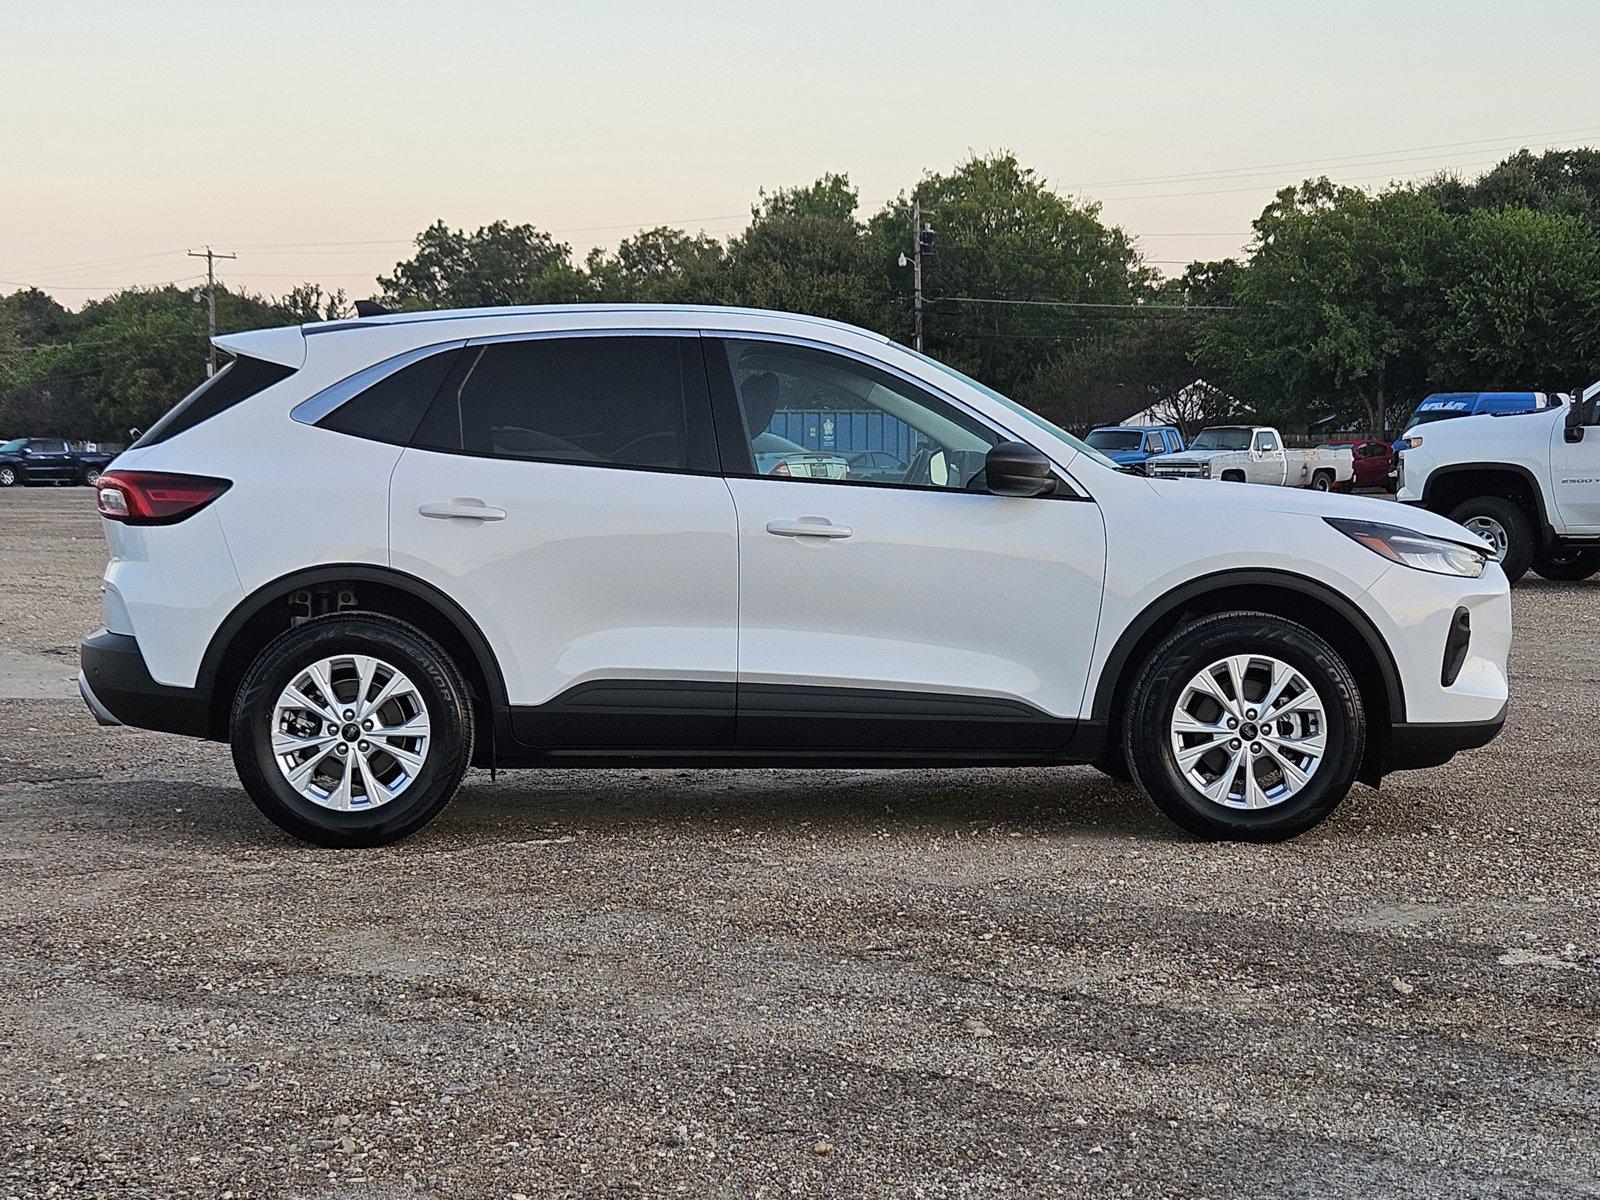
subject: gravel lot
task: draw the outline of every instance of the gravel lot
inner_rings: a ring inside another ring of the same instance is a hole
[[[96,626],[103,545],[86,489],[0,491],[0,1196],[413,1196],[1600,1196],[1600,737],[1600,584],[1519,586],[1511,724],[1490,748],[1352,795],[1332,823],[1280,847],[1201,846],[1178,838],[1136,794],[1085,769],[861,772],[474,773],[450,810],[418,838],[388,849],[340,854],[290,843],[262,820],[236,783],[225,747],[95,725],[69,688],[79,636]]]

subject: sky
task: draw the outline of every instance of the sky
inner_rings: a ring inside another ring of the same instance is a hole
[[[124,286],[193,280],[205,265],[184,255],[208,244],[239,257],[219,264],[223,281],[274,296],[307,279],[364,297],[433,220],[468,229],[498,219],[537,224],[583,252],[661,223],[725,236],[740,229],[760,191],[845,172],[871,214],[929,170],[946,170],[974,152],[1010,150],[1062,192],[1097,201],[1163,270],[1240,251],[1253,219],[1278,187],[1316,173],[1368,187],[1453,167],[1470,176],[1516,148],[1600,144],[1600,5],[1591,0],[1343,0],[1331,4],[1125,0],[1119,3],[788,2],[358,3],[0,1],[0,294],[36,284],[71,307]]]

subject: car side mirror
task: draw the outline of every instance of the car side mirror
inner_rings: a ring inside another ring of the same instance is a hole
[[[1588,405],[1579,394],[1569,403],[1564,424],[1564,438],[1569,443],[1579,443],[1585,438],[1585,410]]]
[[[1053,465],[1043,453],[1027,443],[1013,442],[1000,442],[986,453],[984,474],[987,490],[994,495],[1028,498],[1053,494],[1057,486]]]

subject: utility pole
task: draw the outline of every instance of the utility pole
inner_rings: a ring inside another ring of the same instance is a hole
[[[216,337],[217,329],[214,263],[215,259],[235,260],[238,255],[230,253],[226,254],[214,252],[208,244],[203,252],[187,252],[189,257],[205,258],[207,262],[206,304],[208,317],[207,374],[208,378],[214,376],[216,369],[216,348],[212,341]]]
[[[914,241],[913,254],[914,289],[914,349],[921,353],[923,346],[923,231],[920,206],[920,198],[913,196],[912,215]]]

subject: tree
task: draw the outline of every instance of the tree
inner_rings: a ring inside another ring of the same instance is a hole
[[[1081,306],[1129,304],[1154,281],[1125,232],[1102,224],[1098,205],[1062,197],[1009,153],[973,157],[947,174],[928,174],[909,195],[903,194],[870,221],[872,260],[890,295],[910,299],[910,270],[896,266],[901,252],[911,250],[910,205],[914,195],[936,237],[925,267],[925,289],[932,303],[925,323],[925,348],[1003,392],[1019,392],[1038,371],[1041,361],[1075,344],[1092,340],[1097,328],[1119,316],[1116,310]],[[895,332],[909,340],[911,319],[903,300]]]
[[[284,323],[303,324],[340,319],[353,315],[353,308],[343,288],[327,294],[319,284],[307,282],[296,286],[283,297],[270,301],[271,306],[279,312]]]
[[[1428,357],[1424,336],[1439,301],[1437,282],[1440,259],[1448,243],[1449,220],[1434,200],[1411,189],[1392,189],[1377,195],[1333,184],[1324,177],[1280,192],[1255,222],[1256,237],[1248,264],[1232,282],[1235,309],[1218,313],[1199,330],[1196,355],[1204,377],[1263,416],[1291,428],[1323,416],[1356,417],[1375,435],[1389,427],[1396,406],[1409,403],[1427,380]]]
[[[1583,148],[1567,150],[1549,150],[1536,154],[1525,148],[1510,156],[1470,183],[1452,175],[1439,175],[1422,188],[1452,213],[1463,214],[1479,209],[1517,208],[1584,219],[1592,226],[1600,229],[1600,149]]]
[[[889,299],[860,223],[856,220],[857,194],[845,175],[827,174],[809,186],[762,192],[747,229],[730,240],[719,296],[721,303],[803,313],[882,330],[889,322]]]
[[[595,248],[586,259],[586,269],[594,296],[598,300],[631,303],[717,303],[725,287],[721,277],[727,260],[721,243],[704,235],[695,235],[662,226],[623,240],[614,254]]]
[[[500,220],[471,232],[452,230],[439,220],[417,235],[413,257],[396,264],[392,275],[378,278],[384,300],[403,308],[462,308],[524,304],[569,303],[586,298],[587,280],[571,261],[571,246],[554,241],[550,234],[527,224],[513,225]]]
[[[1588,383],[1600,372],[1600,344],[1595,325],[1600,315],[1600,233],[1583,218],[1511,208],[1474,211],[1456,221],[1449,254],[1443,258],[1440,281],[1444,302],[1429,332],[1437,354],[1432,377],[1443,390],[1501,388],[1557,391]]]

